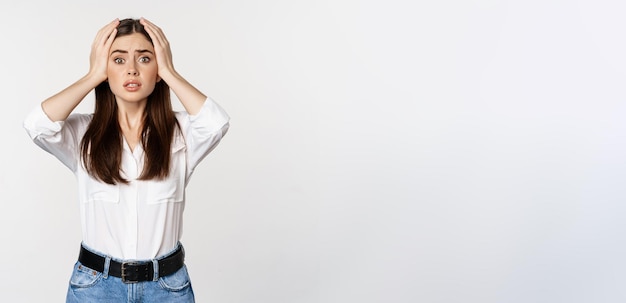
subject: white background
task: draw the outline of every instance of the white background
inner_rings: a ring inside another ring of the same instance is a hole
[[[231,129],[218,148],[201,164],[188,187],[184,238],[189,268],[198,302],[323,302],[524,302],[626,302],[626,219],[626,120],[626,34],[625,3],[617,0],[526,0],[360,1],[356,0],[180,1],[30,1],[0,3],[1,114],[0,235],[0,292],[5,302],[63,302],[72,265],[78,256],[80,229],[75,180],[70,171],[31,142],[20,124],[29,110],[87,73],[90,45],[97,30],[115,17],[147,17],[163,28],[171,43],[176,67],[189,81],[219,102],[231,116]],[[91,94],[77,110],[86,113],[94,108]]]

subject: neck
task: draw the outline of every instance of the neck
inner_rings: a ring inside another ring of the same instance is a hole
[[[142,127],[145,114],[146,101],[140,102],[120,102],[118,99],[118,120],[120,125],[123,129],[134,130],[138,130]]]

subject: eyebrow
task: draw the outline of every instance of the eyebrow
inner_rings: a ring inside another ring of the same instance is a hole
[[[139,49],[134,51],[137,53],[147,53],[154,54],[153,52],[147,49]],[[111,55],[115,53],[121,53],[126,54],[129,52],[125,50],[119,50],[119,49],[111,52]]]

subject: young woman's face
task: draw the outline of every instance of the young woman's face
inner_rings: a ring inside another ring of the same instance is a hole
[[[134,34],[119,37],[115,39],[111,46],[107,73],[109,85],[113,93],[118,101],[129,102],[136,102],[145,101],[154,89],[156,82],[159,81],[157,70],[157,64],[153,45],[141,33],[132,33]]]

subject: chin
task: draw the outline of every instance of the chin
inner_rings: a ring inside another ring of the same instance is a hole
[[[137,103],[145,101],[147,102],[148,96],[150,95],[143,96],[142,94],[141,96],[139,95],[130,96],[122,94],[118,95],[115,95],[117,101],[119,101],[127,103]]]

